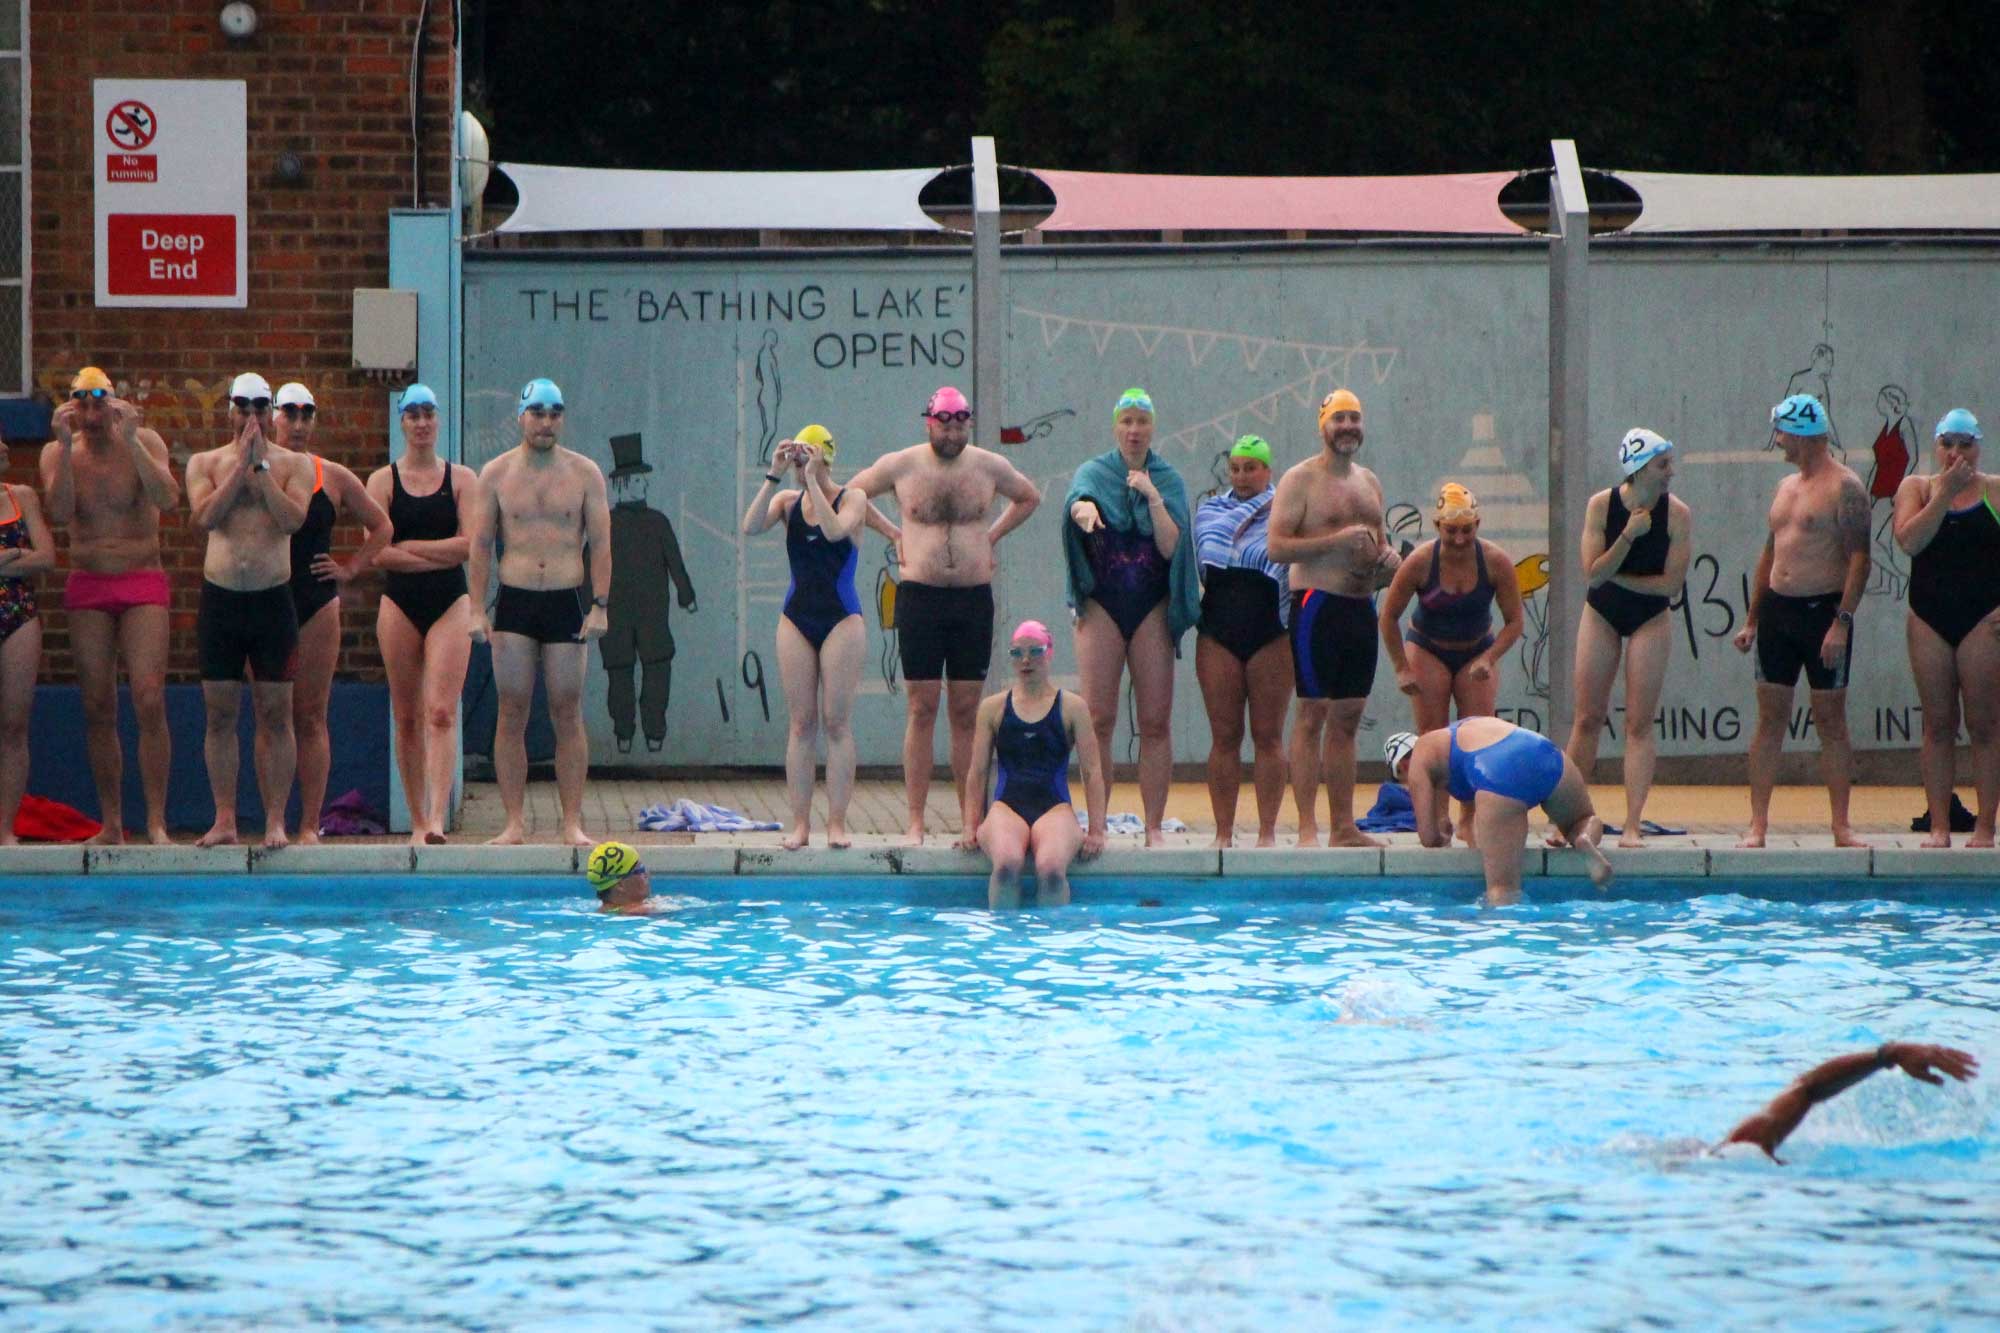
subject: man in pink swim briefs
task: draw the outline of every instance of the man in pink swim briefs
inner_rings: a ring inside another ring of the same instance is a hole
[[[179,505],[181,492],[171,469],[167,447],[158,433],[141,425],[137,407],[117,397],[109,377],[98,367],[85,367],[74,377],[69,396],[53,413],[54,440],[45,446],[39,461],[45,508],[52,524],[68,528],[69,573],[63,594],[81,689],[89,760],[98,793],[102,831],[92,842],[117,843],[124,841],[122,806],[123,753],[118,731],[117,661],[122,652],[139,733],[138,750],[146,804],[147,836],[153,843],[167,843],[165,805],[170,749],[164,698],[169,639],[169,586],[162,564],[158,529],[160,512]]]

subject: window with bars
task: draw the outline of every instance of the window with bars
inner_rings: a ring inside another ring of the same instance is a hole
[[[27,168],[28,85],[26,0],[0,0],[0,396],[21,396],[29,390],[30,381],[26,278],[28,261]]]

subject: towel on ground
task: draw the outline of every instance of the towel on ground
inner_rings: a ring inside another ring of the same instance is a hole
[[[49,842],[82,842],[101,833],[101,824],[66,804],[30,794],[24,794],[14,820],[13,831],[16,837],[27,840]]]
[[[1106,822],[1107,832],[1122,834],[1142,834],[1144,830],[1143,818],[1136,814],[1125,812],[1108,815]],[[1167,816],[1162,822],[1161,828],[1163,832],[1174,833],[1188,832],[1188,827],[1183,820]],[[1088,825],[1087,811],[1075,811],[1080,827],[1087,829]]]
[[[654,832],[698,832],[713,833],[759,831],[776,831],[782,826],[778,823],[756,821],[725,807],[702,804],[683,798],[667,804],[656,804],[641,811],[636,821],[638,829]]]
[[[385,820],[380,813],[369,807],[363,794],[359,789],[352,789],[324,805],[318,833],[323,836],[379,836],[388,832]]]
[[[1078,611],[1094,589],[1095,577],[1084,544],[1084,534],[1068,516],[1068,511],[1080,498],[1094,502],[1108,527],[1151,537],[1153,528],[1149,504],[1126,485],[1128,470],[1121,454],[1115,448],[1082,464],[1075,472],[1064,503],[1063,536],[1068,575],[1068,605]],[[1168,632],[1177,652],[1183,635],[1200,617],[1200,589],[1191,518],[1185,486],[1177,471],[1154,451],[1148,454],[1146,470],[1181,535],[1170,560],[1167,605]]]
[[[1385,782],[1380,785],[1376,802],[1367,813],[1356,821],[1357,827],[1367,833],[1401,832],[1416,832],[1416,823],[1412,802],[1406,786],[1391,782]]]
[[[1949,813],[1949,832],[1972,832],[1976,826],[1976,817],[1963,803],[1955,791],[1951,798],[1951,807]],[[1930,813],[1926,810],[1911,820],[1909,829],[1913,832],[1931,832]]]

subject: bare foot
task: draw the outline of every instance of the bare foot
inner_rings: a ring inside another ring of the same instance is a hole
[[[413,829],[408,839],[408,844],[414,847],[427,845],[429,834],[423,829]]]
[[[1753,826],[1737,844],[1737,848],[1764,848],[1766,844],[1766,829]]]
[[[320,838],[316,830],[308,827],[302,826],[297,836],[296,841],[298,845],[319,845]]]
[[[924,845],[925,835],[925,825],[920,821],[911,823],[906,832],[902,846],[917,847]]]
[[[1149,828],[1145,832],[1143,845],[1150,848],[1165,846],[1163,832],[1157,828]]]
[[[1919,846],[1928,849],[1941,848],[1948,848],[1952,846],[1950,834],[1946,832],[1934,832],[1925,837]]]
[[[496,836],[488,840],[488,845],[519,845],[525,842],[525,831],[519,824],[509,824]]]
[[[122,827],[116,828],[106,825],[101,828],[100,832],[87,840],[87,845],[122,845],[125,840]]]
[[[173,840],[165,824],[161,824],[149,826],[147,841],[153,845],[165,846],[173,844]]]
[[[1301,825],[1297,840],[1295,845],[1301,848],[1322,846],[1316,826]]]
[[[1871,845],[1855,835],[1850,827],[1835,826],[1832,830],[1834,846],[1842,848],[1864,848]]]
[[[850,833],[843,824],[828,823],[828,848],[835,850],[841,850],[851,848],[852,840]]]
[[[0,846],[20,846],[18,837],[10,830],[0,828]]]
[[[1631,849],[1641,848],[1644,844],[1644,839],[1636,824],[1628,823],[1620,835],[1617,845],[1622,848]]]
[[[1995,844],[1995,834],[1993,829],[1989,828],[1982,830],[1976,826],[1966,845],[1969,848],[1993,848]]]
[[[209,847],[237,843],[237,832],[233,825],[226,825],[219,822],[199,838],[195,844],[199,847]]]
[[[596,846],[596,841],[578,825],[569,825],[564,832],[563,841],[570,845],[582,847],[592,847]]]
[[[1613,868],[1596,846],[1587,844],[1582,847],[1586,857],[1586,871],[1593,884],[1602,890],[1613,878]]]
[[[1329,847],[1371,847],[1378,848],[1384,846],[1383,842],[1363,832],[1353,825],[1349,824],[1332,832],[1329,838]]]
[[[436,831],[429,831],[424,834],[424,844],[429,845],[447,845],[447,839],[443,833]]]
[[[801,825],[793,828],[782,840],[780,844],[781,848],[788,851],[797,850],[805,846],[809,840],[809,827]]]
[[[1218,831],[1210,845],[1213,848],[1228,848],[1233,846],[1233,830],[1231,831]]]
[[[1562,848],[1570,846],[1568,839],[1558,830],[1551,828],[1545,834],[1543,839],[1545,846],[1552,848]]]
[[[282,849],[290,845],[286,832],[281,824],[268,828],[262,840],[263,849],[270,850]]]
[[[1259,847],[1275,847],[1278,843],[1275,829],[1269,830],[1260,830],[1255,845]]]

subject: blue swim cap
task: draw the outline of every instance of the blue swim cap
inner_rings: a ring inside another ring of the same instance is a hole
[[[1809,394],[1799,393],[1790,396],[1771,409],[1771,423],[1775,429],[1800,437],[1816,437],[1826,435],[1828,430],[1825,410],[1817,398]]]
[[[525,413],[531,407],[560,409],[564,406],[562,394],[559,388],[553,381],[546,378],[534,378],[522,388],[517,414]]]
[[[1934,437],[1941,437],[1947,435],[1964,435],[1976,440],[1982,440],[1982,436],[1976,419],[1970,411],[1962,408],[1954,408],[1946,413],[1939,421],[1934,431]]]
[[[398,406],[398,413],[405,412],[415,406],[426,405],[436,408],[437,400],[435,393],[427,386],[421,383],[414,383],[407,387],[401,395]]]

